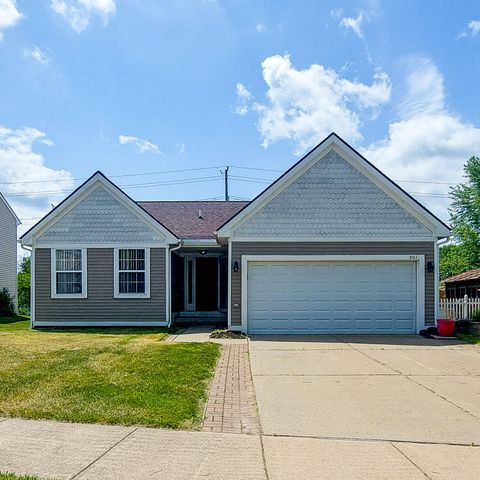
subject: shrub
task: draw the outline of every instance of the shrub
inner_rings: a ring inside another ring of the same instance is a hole
[[[480,322],[480,309],[476,309],[471,315],[471,320],[478,322]]]
[[[0,316],[9,317],[13,317],[15,314],[15,307],[14,300],[12,296],[9,292],[7,288],[3,288],[0,292]]]

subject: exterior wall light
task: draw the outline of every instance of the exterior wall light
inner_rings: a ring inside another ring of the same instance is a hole
[[[434,262],[432,261],[428,261],[426,265],[427,269],[428,274],[429,273],[433,273],[434,271]]]
[[[234,261],[233,266],[233,272],[238,273],[240,269],[239,263],[238,261]]]

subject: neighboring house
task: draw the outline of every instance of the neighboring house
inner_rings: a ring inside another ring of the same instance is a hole
[[[17,226],[20,225],[20,221],[2,194],[0,192],[0,289],[7,288],[17,304]]]
[[[21,238],[22,244],[33,248],[33,326],[68,325],[169,325],[181,316],[226,316],[229,328],[255,333],[414,333],[435,321],[438,286],[438,240],[451,236],[449,228],[335,134],[331,134],[251,202],[135,202],[98,171]]]
[[[445,297],[448,299],[463,299],[466,294],[470,298],[480,298],[480,269],[475,269],[473,270],[467,271],[450,277],[443,280],[445,287]]]

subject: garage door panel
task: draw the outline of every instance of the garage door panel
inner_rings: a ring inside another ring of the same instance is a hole
[[[411,333],[415,332],[416,314],[416,265],[412,262],[337,262],[321,263],[289,262],[273,263],[248,263],[248,303],[247,308],[249,333]]]

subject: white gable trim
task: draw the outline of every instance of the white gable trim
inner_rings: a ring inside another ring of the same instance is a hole
[[[324,157],[329,152],[333,150],[357,170],[368,178],[380,189],[431,231],[434,238],[450,237],[451,233],[447,227],[432,214],[423,208],[392,182],[370,164],[336,135],[332,134],[309,153],[292,168],[270,188],[268,188],[255,199],[237,215],[221,227],[217,233],[217,238],[231,238],[236,240],[235,231],[244,223],[259,211],[284,190]]]
[[[178,239],[174,234],[164,227],[146,212],[123,192],[120,188],[116,186],[107,179],[99,172],[97,172],[53,210],[53,211],[41,220],[20,239],[22,245],[34,245],[36,239],[57,223],[61,219],[90,194],[101,187],[105,189],[126,208],[145,223],[153,230],[161,234],[166,240],[161,244],[177,243]]]
[[[21,222],[17,215],[15,213],[12,208],[0,191],[0,198],[6,206],[16,221],[17,226],[21,224]]]

